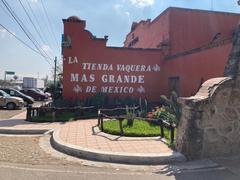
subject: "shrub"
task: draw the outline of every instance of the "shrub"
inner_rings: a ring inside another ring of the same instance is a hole
[[[155,111],[153,113],[153,117],[157,119],[161,119],[166,121],[170,123],[176,123],[177,121],[177,120],[176,116],[168,111],[167,111],[165,107],[157,107]]]
[[[160,101],[161,105],[165,108],[166,111],[175,116],[175,124],[178,125],[178,122],[181,116],[181,109],[180,105],[177,100],[178,98],[178,96],[176,92],[174,91],[172,91],[169,100],[166,96],[162,95],[160,97]]]
[[[82,106],[86,105],[83,103],[85,102],[79,99],[73,99],[71,100],[62,98],[58,98],[57,100],[56,98],[55,105],[57,107],[73,107],[78,106]]]
[[[108,103],[108,96],[106,94],[102,93],[97,93],[97,94],[89,98],[88,99],[86,103],[87,104],[91,106],[95,106],[96,108],[100,108],[106,106]]]

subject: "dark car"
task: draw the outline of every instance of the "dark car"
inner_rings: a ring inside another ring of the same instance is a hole
[[[42,91],[44,90],[38,89],[36,88],[35,90],[40,93],[45,94],[50,98],[51,97],[51,93],[47,92]]]
[[[26,105],[32,104],[34,103],[34,99],[32,97],[28,96],[17,90],[12,88],[0,88],[2,90],[8,94],[15,97],[19,97],[23,99]]]
[[[21,92],[35,99],[36,100],[40,100],[41,101],[49,99],[48,98],[48,96],[46,94],[40,93],[34,89],[24,89],[22,90],[21,91]]]

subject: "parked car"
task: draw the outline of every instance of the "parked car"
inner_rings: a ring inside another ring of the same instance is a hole
[[[8,94],[12,96],[19,97],[23,99],[26,105],[32,104],[34,103],[34,99],[31,97],[26,95],[15,89],[11,88],[0,88],[0,90],[2,90],[6,92]]]
[[[11,96],[4,91],[0,90],[0,107],[5,107],[10,110],[16,109],[18,108],[22,108],[24,106],[24,102],[22,98],[16,97]]]
[[[49,99],[47,98],[49,97],[45,94],[40,93],[38,92],[34,89],[24,89],[22,90],[21,91],[21,92],[29,96],[30,96],[36,100],[40,100],[41,101]]]
[[[51,93],[47,92],[42,91],[44,90],[39,89],[35,89],[36,91],[40,93],[45,94],[50,98],[51,97]]]

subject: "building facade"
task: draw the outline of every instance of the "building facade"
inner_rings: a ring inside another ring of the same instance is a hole
[[[64,26],[64,33],[62,42],[63,52],[63,97],[71,99],[84,99],[92,96],[99,92],[105,93],[110,97],[137,97],[147,98],[150,101],[157,101],[162,94],[169,95],[171,91],[175,91],[181,96],[189,96],[195,94],[202,83],[208,79],[215,77],[222,76],[224,71],[224,66],[228,58],[231,47],[232,37],[235,28],[238,23],[240,16],[239,14],[220,12],[197,10],[178,8],[168,8],[156,18],[152,22],[150,19],[132,23],[131,31],[126,37],[123,47],[113,47],[105,46],[109,37],[97,38],[85,29],[86,23],[85,21],[73,16],[63,20]]]

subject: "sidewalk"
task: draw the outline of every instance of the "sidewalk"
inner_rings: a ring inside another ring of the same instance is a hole
[[[62,124],[57,122],[55,123],[36,123],[25,121],[26,115],[26,111],[23,112],[9,119],[1,119],[0,122],[0,128],[18,129],[55,129],[59,127]]]
[[[113,152],[136,153],[171,153],[173,152],[165,143],[161,142],[159,138],[130,138],[132,137],[126,138],[122,138],[119,136],[115,136],[99,132],[98,127],[96,127],[97,121],[96,119],[89,119],[91,120],[86,120],[70,122],[61,127],[60,132],[60,137],[64,142],[86,148],[95,149],[105,151]]]
[[[51,123],[34,123],[25,121],[26,111],[8,120],[0,120],[0,133],[17,134],[41,134],[50,130],[53,130],[52,139],[52,145],[58,150],[71,155],[83,158],[102,161],[143,164],[154,164],[185,160],[184,156],[179,153],[175,152],[171,149],[157,137],[153,138],[138,138],[114,136],[100,132],[97,126],[97,119],[81,120],[63,123],[59,122]]]

